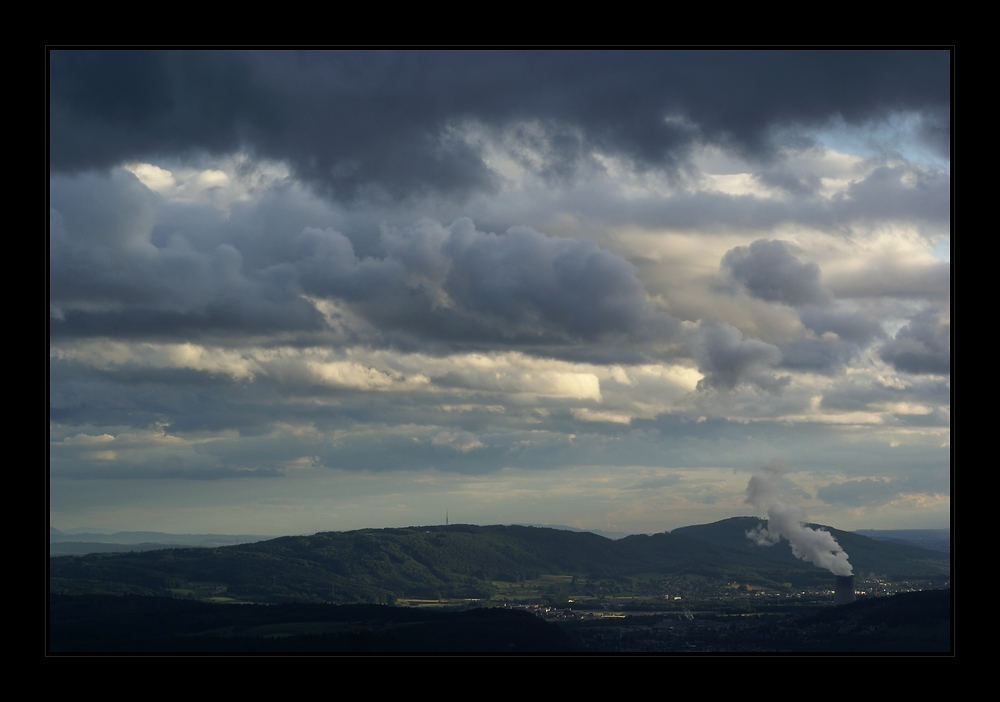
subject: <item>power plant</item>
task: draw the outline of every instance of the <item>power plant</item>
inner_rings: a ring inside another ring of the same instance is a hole
[[[856,601],[855,590],[855,575],[850,575],[846,576],[835,576],[834,606],[837,606],[850,603]]]

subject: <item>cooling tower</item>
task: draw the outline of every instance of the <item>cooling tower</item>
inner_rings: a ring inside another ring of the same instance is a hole
[[[855,578],[852,574],[848,576],[836,576],[835,581],[834,604],[836,606],[850,603],[855,601]]]

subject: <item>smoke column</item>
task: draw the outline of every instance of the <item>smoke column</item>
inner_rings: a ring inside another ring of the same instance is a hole
[[[781,476],[788,472],[786,463],[775,459],[770,465],[761,467],[761,472],[751,477],[747,487],[747,503],[753,505],[760,511],[767,510],[768,522],[766,527],[762,524],[746,533],[747,537],[762,546],[774,545],[784,538],[790,542],[793,555],[826,569],[839,576],[849,576],[854,574],[847,555],[831,533],[825,531],[812,529],[804,525],[804,517],[799,507],[787,506],[778,501],[778,482]]]

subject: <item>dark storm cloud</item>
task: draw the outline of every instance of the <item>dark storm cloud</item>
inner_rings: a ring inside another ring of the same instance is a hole
[[[623,198],[619,190],[606,180],[599,179],[577,184],[571,189],[554,189],[542,204],[529,204],[519,215],[522,221],[544,221],[552,206],[571,213],[579,219],[612,225],[637,224],[657,229],[676,229],[703,232],[707,229],[723,228],[732,231],[767,231],[792,223],[813,227],[843,236],[845,224],[858,222],[901,221],[927,225],[939,231],[950,222],[950,175],[944,171],[931,171],[907,165],[886,169],[876,168],[869,174],[852,183],[845,191],[829,199],[817,193],[792,193],[793,197],[761,197],[749,194],[736,195],[717,191],[678,192],[665,194],[653,188],[648,196]]]
[[[302,294],[343,301],[384,335],[371,343],[558,344],[585,341],[661,341],[673,335],[677,321],[653,309],[631,263],[591,242],[547,236],[527,227],[516,227],[500,235],[479,232],[466,217],[446,227],[429,220],[402,230],[384,229],[380,256],[359,258],[350,239],[335,230],[308,227],[288,236],[257,234],[245,224],[220,224],[214,211],[193,204],[194,216],[146,188],[131,172],[116,170],[108,175],[86,174],[52,179],[50,220],[51,330],[55,336],[197,338],[212,334],[257,336],[273,332],[314,333],[324,328],[322,316]]]
[[[782,353],[781,367],[828,374],[840,371],[862,352],[874,338],[885,338],[885,334],[878,322],[858,312],[840,311],[827,306],[809,306],[800,311],[803,324],[821,338],[806,338],[783,342],[778,345]]]
[[[526,319],[539,319],[580,338],[594,340],[611,336],[639,339],[646,335],[654,339],[666,337],[677,327],[674,320],[651,309],[633,265],[620,256],[601,249],[593,242],[547,237],[527,227],[512,228],[502,237],[475,232],[469,219],[452,226],[452,236],[444,247],[454,261],[444,287],[451,297],[483,314],[502,319],[510,326],[522,325]]]
[[[838,340],[816,339],[799,339],[779,344],[782,355],[780,367],[790,369],[823,373],[829,374],[841,371],[861,350],[855,345]]]
[[[942,106],[927,110],[923,114],[917,129],[917,138],[942,157],[950,159],[951,136],[950,117],[949,110]]]
[[[196,250],[181,233],[175,233],[163,247],[151,243],[156,197],[130,173],[116,170],[108,176],[88,175],[71,178],[54,178],[51,184],[50,235],[50,304],[54,313],[50,325],[53,335],[172,335],[217,329],[269,331],[318,329],[322,320],[318,312],[302,298],[293,272],[276,266],[262,271],[246,271],[242,254],[233,244],[221,243],[208,250]]]
[[[820,281],[820,269],[814,262],[802,263],[795,255],[796,247],[784,241],[759,239],[753,242],[748,247],[741,246],[730,250],[722,257],[721,268],[729,279],[745,288],[747,292],[755,297],[772,302],[781,302],[791,305],[820,304],[828,300],[829,296]]]
[[[244,147],[261,156],[289,161],[296,175],[340,196],[354,196],[373,185],[395,195],[435,192],[465,193],[492,186],[494,178],[475,147],[448,135],[448,128],[472,123],[502,132],[526,123],[539,123],[546,154],[543,170],[566,174],[583,154],[595,149],[620,155],[640,167],[676,168],[695,139],[727,145],[749,156],[767,156],[774,147],[774,126],[822,125],[835,117],[860,125],[898,111],[928,111],[928,137],[947,132],[946,118],[950,95],[948,51],[555,52],[196,52],[52,51],[51,56],[51,164],[56,170],[107,167],[128,159],[205,151],[224,154]]]
[[[270,385],[239,383],[227,377],[189,369],[157,369],[117,366],[111,369],[96,369],[84,364],[50,357],[50,420],[71,426],[92,424],[98,426],[144,428],[159,424],[166,425],[169,431],[219,431],[236,428],[242,433],[252,434],[273,423],[274,406],[283,400]]]
[[[777,377],[769,370],[781,362],[782,356],[781,350],[774,345],[755,339],[745,339],[739,330],[731,326],[715,322],[703,322],[699,331],[700,338],[695,343],[699,370],[705,377],[698,382],[698,390],[711,388],[731,390],[744,383],[753,385],[772,393],[780,392],[790,381],[790,376]]]
[[[500,235],[477,231],[472,221],[464,217],[446,228],[429,221],[401,232],[389,232],[382,239],[388,255],[383,259],[356,259],[349,239],[336,231],[305,230],[299,237],[300,258],[296,265],[304,289],[312,295],[339,297],[351,302],[368,320],[386,329],[397,329],[423,337],[459,341],[569,342],[610,340],[663,341],[676,332],[678,321],[653,309],[631,263],[591,242],[546,236],[528,227],[515,227]]]
[[[909,324],[901,328],[894,338],[878,350],[882,359],[891,364],[898,370],[916,374],[950,374],[950,320],[937,310],[931,309],[922,312],[911,320]]]

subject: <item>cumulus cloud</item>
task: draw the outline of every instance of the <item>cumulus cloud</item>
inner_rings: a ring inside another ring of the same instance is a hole
[[[463,217],[447,227],[427,221],[406,230],[389,232],[385,237],[386,258],[357,260],[347,238],[335,231],[305,230],[300,237],[302,257],[296,264],[304,289],[312,295],[340,297],[355,304],[372,323],[421,336],[456,341],[493,341],[503,339],[524,342],[558,343],[608,340],[655,341],[668,339],[677,328],[677,321],[653,309],[631,263],[591,242],[546,236],[528,227],[516,227],[501,235],[479,232],[471,220]]]
[[[737,247],[727,252],[721,262],[722,269],[729,279],[745,288],[749,294],[764,300],[795,305],[824,303],[828,300],[828,294],[820,282],[820,269],[815,263],[802,263],[795,255],[795,247],[784,241],[760,239],[745,247]]]
[[[950,320],[947,314],[935,309],[929,309],[920,313],[898,331],[895,337],[879,349],[879,353],[883,360],[893,365],[896,369],[916,374],[948,374],[950,370]]]
[[[536,318],[564,330],[573,337],[595,340],[607,336],[663,338],[673,332],[677,323],[665,314],[658,314],[651,308],[634,266],[619,256],[601,249],[592,242],[546,237],[527,227],[511,228],[505,236],[485,235],[475,231],[469,219],[452,226],[452,235],[444,248],[451,254],[454,265],[444,286],[451,299],[476,311],[501,319],[514,328]]]
[[[780,366],[786,369],[793,369],[830,374],[836,373],[842,370],[858,355],[859,350],[856,345],[844,342],[835,338],[822,338],[818,339],[799,339],[783,343],[779,345],[782,355]]]
[[[110,176],[86,175],[53,179],[50,221],[52,331],[58,335],[173,335],[209,332],[257,334],[267,331],[319,332],[325,326],[315,299],[340,300],[353,306],[354,313],[386,332],[451,343],[563,343],[623,340],[643,342],[668,340],[677,328],[676,320],[652,307],[635,267],[622,257],[588,241],[547,236],[529,227],[515,227],[500,235],[479,232],[466,217],[446,226],[429,220],[401,229],[387,228],[382,235],[382,256],[358,257],[351,240],[332,228],[303,227],[281,258],[261,261],[255,249],[247,259],[241,250],[254,242],[237,236],[221,242],[176,231],[158,243],[153,240],[159,218],[172,216],[163,198],[147,189],[130,171],[116,170]]]
[[[281,270],[246,271],[241,252],[230,243],[219,243],[206,250],[194,248],[182,233],[175,233],[160,247],[151,241],[157,197],[144,187],[133,174],[119,169],[108,176],[89,174],[68,178],[54,178],[51,188],[50,231],[50,302],[53,334],[165,334],[213,329],[253,328],[263,330],[319,329],[322,318],[312,305],[302,299],[296,281]]]
[[[755,339],[745,339],[739,330],[729,325],[707,322],[700,325],[695,342],[699,368],[705,377],[698,383],[698,389],[733,389],[744,383],[753,385],[768,392],[778,392],[790,382],[790,376],[776,376],[770,370],[782,360],[782,352],[777,346]]]

